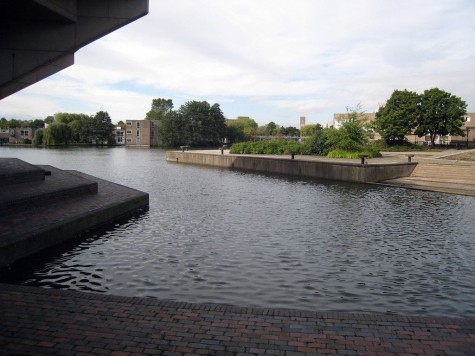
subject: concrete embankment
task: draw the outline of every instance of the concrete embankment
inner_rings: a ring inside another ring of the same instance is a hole
[[[239,155],[224,153],[222,155],[220,151],[169,151],[166,156],[168,161],[172,162],[210,166],[224,168],[253,171],[267,173],[323,179],[353,182],[370,183],[377,182],[409,176],[418,164],[401,160],[400,162],[388,162],[365,164],[361,164],[360,160],[349,160],[345,161],[327,160],[317,160],[310,157],[300,156],[293,159],[290,156]]]

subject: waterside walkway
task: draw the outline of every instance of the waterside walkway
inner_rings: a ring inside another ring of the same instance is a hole
[[[0,354],[42,355],[47,354],[76,355],[96,354],[111,355],[144,355],[148,354],[181,355],[315,355],[323,354],[360,355],[475,355],[475,319],[397,316],[380,314],[353,314],[329,312],[325,313],[294,310],[244,308],[213,304],[206,305],[164,301],[146,298],[132,298],[0,284]]]
[[[455,149],[442,151],[400,152],[383,152],[383,157],[370,159],[366,159],[365,163],[369,166],[374,165],[378,165],[382,166],[401,163],[408,161],[408,154],[412,155],[411,161],[417,163],[415,170],[407,177],[385,180],[375,184],[405,188],[471,196],[475,196],[475,150],[456,150]],[[297,161],[339,163],[357,164],[361,161],[358,159],[334,159],[318,156],[303,156],[295,155],[294,159]],[[237,155],[243,157],[257,157],[280,160],[290,160],[290,155]],[[194,150],[189,152],[211,155],[222,155],[221,151],[217,150]],[[229,150],[224,150],[223,155],[229,155]]]

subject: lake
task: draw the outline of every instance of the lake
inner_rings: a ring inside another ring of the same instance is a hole
[[[75,148],[53,149],[0,146],[0,157],[16,157],[33,164],[47,164],[63,169],[73,169],[150,193],[150,209],[128,219],[84,234],[73,244],[50,250],[38,257],[28,259],[11,271],[1,273],[2,281],[52,288],[70,289],[127,296],[140,296],[179,301],[262,307],[278,307],[325,311],[372,312],[406,314],[458,316],[475,316],[475,198],[470,197],[373,185],[302,179],[179,164],[166,162],[164,150],[129,148]]]

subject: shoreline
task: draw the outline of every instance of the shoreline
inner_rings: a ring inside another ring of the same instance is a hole
[[[189,151],[167,151],[167,161],[172,162],[260,172],[292,176],[353,182],[377,184],[402,188],[471,196],[475,196],[475,160],[465,160],[453,159],[461,155],[467,155],[475,157],[475,150],[449,150],[438,152],[384,152],[381,158],[366,159],[363,165],[359,159],[332,159],[324,157],[295,155],[293,159],[290,155],[276,155],[230,154],[228,150],[191,150]],[[412,155],[410,163],[407,155]]]

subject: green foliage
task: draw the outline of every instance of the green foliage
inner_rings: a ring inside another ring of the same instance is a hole
[[[169,113],[173,110],[174,104],[173,106],[173,101],[170,99],[158,98],[152,100],[151,109],[146,115],[146,120],[161,120]]]
[[[373,158],[380,157],[382,156],[380,152],[373,150],[369,148],[367,148],[360,151],[349,151],[340,149],[336,149],[329,152],[327,156],[329,158],[337,158],[356,159],[360,157],[360,155],[364,155],[368,157],[369,158]]]
[[[32,143],[35,146],[39,146],[43,145],[43,143],[44,129],[42,128],[38,129],[35,132]]]
[[[239,117],[235,120],[230,120],[227,125],[227,131],[226,135],[230,142],[234,143],[239,142],[243,142],[252,140],[255,135],[257,131],[258,125],[254,120],[248,117]]]
[[[339,129],[332,128],[325,130],[326,143],[326,147],[331,150],[338,149],[350,151],[360,151],[364,145],[366,145],[369,139],[367,130],[366,132],[361,121],[354,118],[350,118],[343,121]]]
[[[111,142],[114,126],[111,121],[111,119],[108,113],[103,111],[97,112],[92,121],[93,125],[93,137],[96,144],[102,144]]]
[[[304,145],[300,143],[295,141],[277,140],[266,140],[264,141],[247,142],[243,142],[237,143],[232,145],[230,149],[230,153],[239,154],[289,154],[293,153],[298,154],[304,154],[306,149]]]
[[[197,147],[211,147],[220,145],[226,133],[226,126],[224,116],[218,104],[211,105],[207,102],[190,101],[182,105],[178,111],[170,111],[164,115],[159,131],[162,138],[162,143],[167,146],[172,147],[183,145],[187,145]]]
[[[306,137],[312,136],[318,131],[324,130],[323,129],[323,128],[320,124],[316,123],[318,124],[313,124],[305,125],[305,126],[301,128],[300,132],[301,136]]]
[[[58,145],[65,144],[67,145],[71,137],[71,128],[67,124],[63,123],[56,123],[56,122],[49,125],[44,131],[43,140],[44,144],[48,146],[53,145]]]
[[[460,98],[437,88],[426,90],[421,96],[420,107],[420,114],[418,120],[418,126],[414,133],[421,137],[429,133],[432,146],[434,144],[436,135],[449,135],[465,136],[462,126],[465,120],[467,104]]]
[[[17,128],[22,127],[20,121],[15,119],[10,119],[8,122],[8,128]]]
[[[53,123],[55,119],[54,116],[48,116],[43,120],[45,124],[49,124]]]
[[[308,147],[308,154],[319,155],[326,155],[328,152],[328,146],[326,132],[332,129],[324,129],[320,127],[320,128],[316,130],[310,139],[305,140],[304,144]]]
[[[287,136],[295,137],[300,136],[300,130],[299,130],[296,128],[291,126],[285,127],[282,126],[278,131],[280,135]]]
[[[413,129],[416,127],[419,114],[420,95],[414,92],[405,90],[403,91],[395,90],[384,106],[380,107],[376,115],[374,123],[375,129],[382,137],[386,143],[395,143],[405,141],[405,136],[411,134]]]

